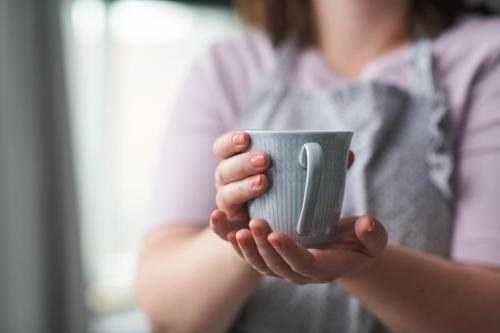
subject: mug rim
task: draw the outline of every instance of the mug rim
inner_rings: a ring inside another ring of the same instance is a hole
[[[241,130],[249,134],[327,134],[332,135],[330,134],[347,135],[353,135],[353,131],[339,131],[317,130],[260,130],[246,129]]]

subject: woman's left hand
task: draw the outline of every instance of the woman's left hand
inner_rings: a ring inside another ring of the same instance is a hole
[[[347,218],[340,221],[333,236],[327,245],[320,249],[308,249],[294,241],[287,235],[283,233],[273,232],[265,220],[257,219],[250,221],[249,229],[229,230],[229,223],[224,212],[217,210],[212,213],[211,221],[213,230],[221,232],[227,232],[226,238],[231,242],[236,252],[261,274],[282,278],[293,284],[322,283],[332,282],[338,278],[360,273],[374,265],[387,244],[387,234],[383,225],[370,216],[363,216],[356,218]]]

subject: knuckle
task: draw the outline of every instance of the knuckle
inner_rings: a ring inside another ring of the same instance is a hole
[[[221,168],[220,163],[216,168],[214,174],[215,182],[217,185],[221,185],[224,184],[225,179],[225,175],[224,174],[221,170]]]
[[[281,273],[286,272],[286,267],[284,265],[280,264],[274,264],[270,266],[271,270],[277,273]]]
[[[232,189],[227,186],[221,186],[218,190],[216,194],[215,200],[217,207],[223,211],[226,215],[229,220],[233,219],[235,214],[237,214],[239,210],[242,206],[237,199],[238,199],[238,194]]]
[[[218,190],[216,194],[216,203],[217,207],[222,209],[223,211],[225,207],[226,209],[226,204],[224,195],[222,191],[223,190]]]
[[[213,152],[218,158],[223,159],[232,148],[232,137],[238,132],[236,131],[229,131],[222,135],[217,138],[214,142],[212,146],[212,150]]]
[[[257,253],[253,251],[247,251],[246,256],[248,261],[254,266],[258,266],[259,267],[263,265],[260,265],[260,255]]]
[[[219,156],[218,151],[218,138],[212,145],[212,151],[214,155],[218,157]]]
[[[231,220],[229,221],[236,219],[238,214],[239,214],[238,207],[232,207],[232,209],[228,209],[228,211],[226,213],[228,220]]]
[[[224,152],[225,148],[226,150],[227,143],[225,143],[229,140],[227,140],[225,135],[221,135],[215,140],[212,146],[212,150],[215,155],[219,158],[223,158]]]
[[[245,175],[247,172],[247,163],[245,162],[251,163],[249,162],[249,158],[250,157],[246,156],[241,160],[236,162],[236,170],[239,175]],[[243,160],[246,159],[247,161]]]
[[[248,196],[248,189],[244,183],[244,182],[240,181],[235,183],[234,183],[230,186],[228,186],[228,196],[230,199],[232,204],[238,205],[246,201]]]

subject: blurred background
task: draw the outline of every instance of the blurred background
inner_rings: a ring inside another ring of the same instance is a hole
[[[168,1],[164,0],[10,0],[0,2],[0,255],[2,269],[0,276],[0,333],[33,332],[148,332],[147,323],[133,301],[133,279],[144,222],[148,219],[149,203],[160,143],[169,117],[168,110],[187,71],[212,42],[241,35],[242,29],[229,0]]]
[[[181,81],[189,68],[212,42],[240,36],[244,31],[229,0],[168,1],[164,0],[6,0],[0,2],[0,265],[0,332],[104,332],[139,333],[148,331],[146,321],[134,304],[132,286],[142,232],[141,226],[147,220],[151,189],[160,144],[169,116],[168,111]],[[497,8],[499,1],[491,1]]]
[[[77,170],[77,184],[80,206],[83,265],[85,269],[85,301],[90,310],[97,315],[94,332],[141,332],[145,330],[140,315],[134,311],[131,286],[141,237],[141,225],[148,217],[148,208],[159,149],[167,121],[169,107],[186,72],[207,46],[217,40],[229,38],[241,33],[240,24],[228,1],[183,1],[121,0],[112,1],[94,0],[75,0],[69,5],[65,18],[66,50],[71,100],[71,120]]]

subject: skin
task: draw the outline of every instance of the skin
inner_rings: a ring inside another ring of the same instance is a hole
[[[261,276],[237,256],[229,243],[220,240],[210,229],[181,225],[158,229],[145,238],[137,274],[136,291],[138,302],[149,320],[152,332],[173,332],[177,333],[206,332],[224,332],[233,321],[242,305],[250,295]]]
[[[296,284],[336,282],[361,301],[374,315],[395,332],[500,332],[500,271],[491,268],[455,262],[387,243],[387,235],[382,223],[370,216],[354,217],[342,220],[329,245],[322,249],[306,249],[283,234],[272,232],[265,220],[249,220],[246,202],[266,191],[268,182],[265,172],[271,163],[266,153],[244,153],[250,140],[245,133],[231,131],[217,139],[213,148],[215,154],[221,161],[215,173],[217,210],[210,215],[210,229],[193,225],[198,221],[179,221],[178,225],[160,228],[146,237],[140,261],[137,282],[137,294],[139,302],[150,321],[154,332],[224,332],[230,327],[241,307],[252,292],[262,275],[271,275]],[[349,79],[356,80],[366,64],[373,59],[407,44],[412,39],[408,27],[408,2],[401,0],[313,0],[317,18],[319,46],[327,63],[337,72]],[[350,154],[350,165],[355,158]]]
[[[337,282],[360,300],[382,321],[395,332],[499,332],[500,325],[500,271],[483,267],[455,263],[443,258],[421,253],[397,245],[387,245],[387,235],[383,225],[370,216],[348,218],[343,220],[327,247],[320,249],[306,249],[285,234],[272,231],[265,220],[257,219],[249,221],[246,207],[241,204],[244,194],[251,198],[253,193],[240,186],[236,192],[226,193],[231,183],[218,183],[219,208],[211,214],[211,228],[221,238],[230,242],[238,255],[261,274],[277,277],[296,284]],[[216,142],[215,151],[221,158],[241,160],[241,164],[251,164],[251,157],[256,153],[245,153],[233,156],[235,146],[228,136],[246,136],[245,132],[225,134]],[[217,179],[242,179],[246,183],[258,169],[248,168],[225,168],[230,163],[220,163]],[[260,175],[263,184],[267,184],[264,173]],[[236,196],[239,202],[231,201]]]
[[[313,0],[313,10],[317,21],[318,45],[324,57],[325,62],[333,69],[336,75],[340,75],[349,80],[357,80],[364,66],[372,60],[406,45],[411,41],[410,26],[409,1],[397,0]]]

